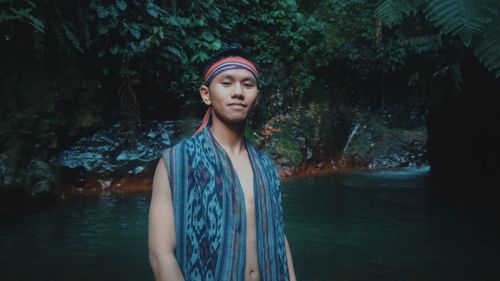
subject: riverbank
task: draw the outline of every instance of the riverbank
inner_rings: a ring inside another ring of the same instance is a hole
[[[365,111],[355,108],[339,108],[332,113],[331,109],[314,103],[305,108],[292,108],[285,114],[274,116],[261,126],[248,131],[247,137],[274,160],[280,175],[283,180],[334,172],[412,167],[418,167],[427,163],[425,149],[427,137],[426,129],[421,122],[401,122],[401,116],[390,112],[375,112]],[[129,130],[120,123],[105,124],[93,134],[82,137],[63,150],[51,157],[49,163],[38,161],[32,161],[29,172],[20,183],[12,181],[11,189],[3,188],[0,193],[0,201],[8,203],[12,200],[32,203],[51,202],[76,197],[91,197],[111,193],[129,193],[150,191],[157,162],[163,150],[174,145],[183,138],[190,136],[200,121],[198,119],[174,120],[144,122],[135,130]]]
[[[147,192],[151,190],[153,181],[152,176],[147,177],[134,175],[135,176],[128,176],[111,181],[107,180],[91,180],[85,183],[83,187],[79,187],[75,185],[67,185],[59,187],[58,201],[78,197],[96,197],[112,193],[117,194],[143,192]],[[281,173],[281,179],[284,181],[309,176],[338,172],[346,172],[360,170],[365,170],[365,168],[349,168],[337,169],[329,167],[324,167],[320,168],[314,167],[305,167],[295,171],[292,175]]]
[[[92,180],[88,182],[82,187],[78,187],[74,185],[69,185],[59,187],[60,192],[58,196],[58,200],[64,200],[81,197],[97,197],[109,194],[119,194],[143,192],[151,191],[154,176],[149,173],[150,175],[146,176],[142,175],[138,176],[137,175],[129,176],[110,181],[111,180]],[[356,167],[353,166],[349,167],[345,166],[341,167],[337,167],[332,165],[315,165],[298,167],[291,175],[280,170],[280,177],[282,182],[307,177],[338,173],[349,173],[356,172],[377,171],[386,170],[382,168],[372,169],[360,166]],[[409,167],[402,167],[400,168],[386,168],[393,170],[406,169]]]

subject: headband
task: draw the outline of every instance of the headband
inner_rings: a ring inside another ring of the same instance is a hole
[[[242,57],[237,56],[235,57],[228,57],[220,60],[211,65],[206,72],[204,77],[205,81],[205,85],[210,85],[211,81],[219,74],[224,71],[234,69],[244,69],[249,71],[252,73],[256,80],[258,80],[258,72],[254,64],[248,60]]]
[[[215,62],[210,66],[205,74],[204,78],[205,82],[203,83],[207,86],[210,85],[211,81],[219,74],[224,71],[234,69],[244,69],[250,71],[258,82],[258,72],[254,64],[248,60],[242,57],[237,56],[235,57],[228,57]],[[195,135],[197,135],[201,130],[207,126],[211,118],[211,113],[212,109],[209,107],[204,116],[201,123],[200,127],[196,130]]]

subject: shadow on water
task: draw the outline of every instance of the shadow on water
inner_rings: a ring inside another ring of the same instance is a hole
[[[283,187],[283,199],[286,218],[287,234],[294,256],[294,262],[299,280],[497,280],[500,271],[497,265],[500,256],[498,238],[500,233],[495,213],[486,210],[476,211],[444,206],[433,197],[429,184],[428,168],[369,173],[369,172],[328,175],[301,179],[285,183]]]
[[[7,218],[0,217],[0,280],[142,280],[154,280],[149,265],[147,250],[147,214],[149,206],[150,193],[127,195],[108,195],[90,199],[76,199],[61,201],[56,205],[45,209],[36,209]]]

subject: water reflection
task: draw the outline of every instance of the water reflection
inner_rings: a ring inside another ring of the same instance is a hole
[[[0,264],[8,266],[2,266],[0,270],[1,280],[152,280],[147,253],[147,213],[149,206],[149,193],[136,195],[110,195],[105,198],[64,201],[49,210],[41,210],[18,217],[15,221],[3,219],[0,234],[3,249],[0,255]]]
[[[496,217],[490,213],[444,207],[433,201],[428,183],[426,168],[405,170],[327,175],[286,181],[283,186],[283,198],[288,239],[292,248],[297,275],[301,281],[342,280],[390,280],[497,280],[500,275],[500,270],[497,265],[500,255],[498,239],[500,233]],[[0,280],[153,280],[147,252],[147,221],[150,193],[128,195],[110,194],[91,199],[73,199],[61,202],[53,208],[0,217]]]
[[[322,176],[286,182],[283,187],[287,229],[287,235],[292,248],[297,274],[300,280],[496,280],[500,272],[494,264],[500,259],[499,244],[495,238],[500,232],[496,224],[477,217],[486,218],[487,214],[471,214],[462,210],[445,208],[433,203],[428,181],[427,168],[379,172],[375,173],[369,172]]]

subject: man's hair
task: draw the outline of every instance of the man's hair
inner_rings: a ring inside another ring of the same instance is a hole
[[[205,74],[210,66],[216,62],[220,60],[228,57],[232,57],[239,56],[244,58],[250,61],[254,64],[257,69],[259,69],[257,62],[255,60],[248,51],[248,50],[238,43],[233,43],[227,45],[223,47],[218,51],[213,54],[207,62],[203,70],[203,74]]]

